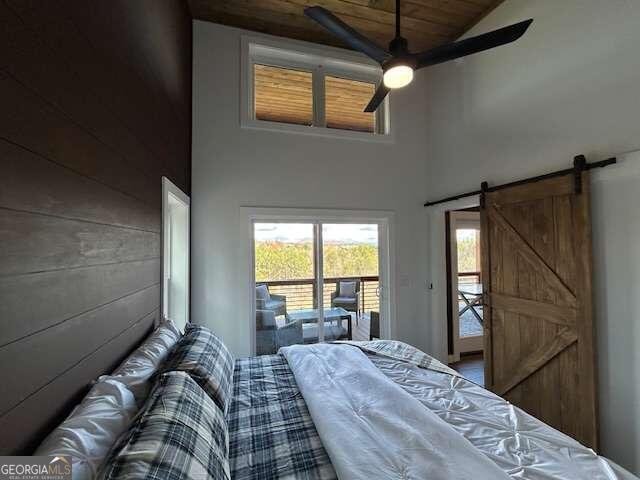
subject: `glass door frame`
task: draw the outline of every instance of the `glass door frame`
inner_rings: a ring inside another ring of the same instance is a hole
[[[458,289],[458,264],[457,237],[456,233],[458,229],[474,229],[481,230],[479,212],[454,211],[450,211],[450,249],[451,269],[450,286],[451,284],[452,319],[453,351],[451,355],[453,361],[459,361],[461,353],[483,351],[483,332],[478,335],[466,337],[460,337],[460,323]]]
[[[242,277],[247,280],[246,299],[241,305],[248,305],[251,307],[243,310],[250,319],[249,323],[252,355],[256,353],[255,251],[254,224],[259,223],[300,223],[313,224],[315,230],[314,241],[314,251],[316,266],[315,277],[318,287],[316,291],[316,299],[319,316],[318,337],[321,343],[324,339],[324,309],[323,290],[324,282],[322,238],[322,224],[378,224],[378,256],[380,297],[380,337],[385,338],[395,338],[395,294],[394,243],[393,228],[395,216],[393,212],[378,211],[328,210],[281,208],[241,207],[242,215],[248,221],[242,226],[243,246],[241,259],[248,250],[247,262],[243,262]]]

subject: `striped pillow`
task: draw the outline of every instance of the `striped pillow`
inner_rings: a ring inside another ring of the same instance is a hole
[[[188,373],[213,400],[226,415],[230,402],[234,363],[234,358],[222,341],[210,330],[203,326],[189,324],[185,333],[165,365],[164,371],[183,371]]]
[[[197,479],[230,480],[228,453],[229,449],[228,429],[223,413],[200,387],[184,372],[169,372],[160,377],[134,425],[119,441],[100,471],[98,478],[105,480],[125,479],[170,480]]]

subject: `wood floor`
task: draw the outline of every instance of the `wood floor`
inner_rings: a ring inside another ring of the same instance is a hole
[[[479,385],[484,386],[484,363],[482,354],[476,354],[462,357],[460,361],[452,364],[450,366],[466,378]]]

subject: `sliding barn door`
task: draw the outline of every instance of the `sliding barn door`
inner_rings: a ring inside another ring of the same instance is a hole
[[[591,254],[589,189],[589,173],[584,171],[578,184],[573,174],[483,193],[481,213],[482,264],[485,310],[484,327],[486,386],[531,414],[591,447],[597,449],[597,421],[595,355],[592,307]]]

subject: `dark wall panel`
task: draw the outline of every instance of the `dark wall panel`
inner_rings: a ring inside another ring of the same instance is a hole
[[[180,0],[40,1],[6,0],[0,3],[0,274],[0,379],[0,450],[0,454],[29,453],[49,430],[65,416],[96,377],[110,371],[143,337],[158,319],[160,310],[161,176],[166,176],[189,194],[191,125],[191,22],[186,4]]]
[[[124,192],[119,191],[56,164],[46,158],[32,153],[22,147],[0,140],[0,157],[2,161],[2,187],[0,191],[0,204],[3,208],[51,215],[63,218],[84,220],[109,225],[129,227],[159,233],[161,229],[161,222],[157,206],[151,206]]]
[[[130,294],[160,283],[160,260],[156,259],[96,266],[66,269],[49,272],[0,277],[0,330],[2,334],[0,349],[4,345],[63,322],[124,297]],[[0,365],[1,369],[10,365]]]
[[[0,210],[0,231],[5,247],[0,253],[0,276],[65,269],[86,266],[127,262],[143,259],[159,258],[160,254],[160,239],[158,233],[128,228],[86,222],[21,211]]]
[[[0,137],[5,139],[49,160],[111,187],[127,193],[151,205],[155,205],[159,198],[160,184],[134,164],[128,161],[67,117],[55,108],[24,87],[8,74],[0,74],[0,103],[6,109],[0,117]]]
[[[132,325],[126,330],[107,342],[99,349],[87,358],[82,360],[67,371],[63,372],[52,381],[43,385],[18,405],[0,417],[0,451],[5,452],[32,452],[40,442],[69,412],[72,407],[79,402],[86,393],[89,379],[94,379],[105,372],[113,370],[126,355],[147,335],[159,316],[160,312],[156,311]]]
[[[0,415],[9,411],[38,389],[95,352],[103,345],[105,340],[113,338],[144,317],[157,310],[159,299],[159,287],[157,285],[131,295],[32,335],[19,342],[14,342],[0,349],[0,364],[11,364],[13,374],[5,379],[0,385]],[[52,345],[60,347],[52,349]]]

